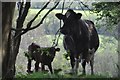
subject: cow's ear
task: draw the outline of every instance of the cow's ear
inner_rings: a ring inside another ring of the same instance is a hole
[[[82,15],[81,13],[77,13],[77,18],[80,19],[81,19]]]
[[[62,20],[66,17],[62,14],[60,13],[58,13],[54,15],[59,19]]]

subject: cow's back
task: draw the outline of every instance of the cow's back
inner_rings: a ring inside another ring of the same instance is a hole
[[[87,28],[88,26],[89,36],[90,43],[89,41],[90,45],[90,49],[94,48],[96,52],[97,48],[98,50],[99,44],[99,39],[97,31],[93,22],[89,20],[85,20],[85,21],[88,25]]]

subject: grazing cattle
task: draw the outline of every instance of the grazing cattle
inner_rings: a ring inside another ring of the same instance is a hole
[[[79,62],[81,61],[83,69],[83,74],[86,74],[85,68],[86,64],[86,62],[89,63],[90,61],[91,70],[91,74],[95,73],[93,71],[94,58],[94,54],[98,48],[99,46],[99,38],[93,22],[89,20],[83,20],[81,19],[82,15],[81,13],[76,13],[71,9],[70,9],[64,14],[66,15],[60,14],[62,13],[57,13],[56,16],[58,19],[63,20],[63,27],[61,27],[60,32],[64,35],[64,39],[63,42],[65,50],[69,53],[70,53],[70,60],[72,68],[72,70],[76,73],[77,73],[78,65],[79,67]]]
[[[39,63],[41,63],[42,71],[45,70],[45,66],[43,65],[47,65],[52,75],[53,71],[52,70],[52,65],[51,64],[55,56],[56,51],[60,51],[60,48],[50,47],[43,47],[43,48],[38,45],[34,43],[33,42],[30,46],[29,44],[28,50],[28,54],[26,55],[28,59],[27,70],[28,68],[27,72],[29,73],[33,72],[31,70],[31,61],[34,60],[36,61],[35,66],[35,71],[38,71],[39,67]]]

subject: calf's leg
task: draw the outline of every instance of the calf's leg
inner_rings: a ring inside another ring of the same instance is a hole
[[[31,64],[32,60],[28,59],[27,70],[28,73],[32,73],[31,68]]]
[[[90,61],[91,71],[91,75],[95,74],[94,73],[93,67],[94,63],[94,56],[93,56]]]
[[[36,61],[35,66],[35,71],[38,72],[39,67],[39,63],[40,62]]]
[[[50,64],[48,64],[48,67],[51,73],[52,74],[53,74],[52,67],[52,65]]]

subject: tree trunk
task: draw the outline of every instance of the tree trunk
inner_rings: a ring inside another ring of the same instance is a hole
[[[11,78],[13,79],[15,74],[15,66],[17,54],[19,53],[19,48],[21,40],[21,35],[22,35],[27,32],[28,30],[31,26],[32,22],[36,19],[38,14],[39,14],[41,13],[36,14],[35,18],[33,20],[32,19],[30,23],[28,23],[26,30],[25,29],[23,34],[22,33],[21,29],[23,28],[23,24],[28,13],[28,11],[30,7],[30,2],[26,2],[25,6],[24,4],[23,6],[23,1],[22,3],[19,11],[19,15],[17,20],[16,31],[15,29],[15,34],[12,34],[11,28],[12,24],[12,19],[14,11],[15,5],[16,4],[12,2],[8,2],[6,3],[2,3],[2,13],[3,11],[2,15],[3,13],[2,17],[3,15],[2,21],[2,25],[3,29],[2,27],[3,32],[2,33],[3,48],[2,52],[3,50],[3,54],[2,69],[2,79]],[[56,8],[59,3],[57,3],[51,10],[50,8],[50,12],[49,10],[42,19],[40,23],[38,23],[40,24],[31,29],[34,29],[40,26],[47,15],[55,8]],[[49,3],[49,2],[42,8],[44,9],[46,8]],[[24,5],[24,9],[23,7]]]
[[[0,80],[2,76],[2,21],[0,21]],[[2,10],[2,2],[0,0],[0,20],[2,20],[2,12],[1,14]]]
[[[3,50],[2,48],[2,58],[3,56],[2,65],[2,79],[11,78],[15,77],[14,76],[15,71],[15,67],[12,63],[12,60],[14,53],[12,53],[10,49],[11,49],[11,34],[12,20],[14,12],[15,4],[15,2],[2,2],[2,44],[3,42],[2,46]]]
[[[118,77],[120,77],[120,23],[119,21],[118,28]]]

